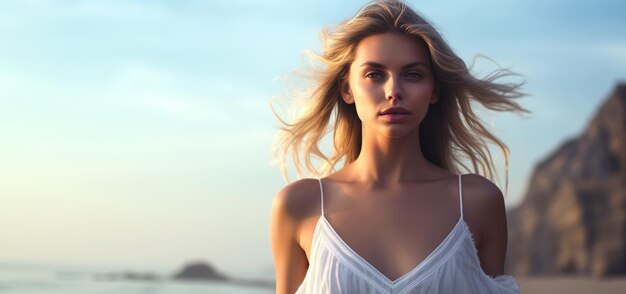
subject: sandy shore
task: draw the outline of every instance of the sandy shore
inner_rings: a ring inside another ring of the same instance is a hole
[[[519,277],[518,279],[521,294],[556,294],[560,293],[575,294],[603,294],[626,293],[626,277],[599,279],[570,277]]]

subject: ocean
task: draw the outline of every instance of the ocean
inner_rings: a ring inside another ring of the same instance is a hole
[[[268,294],[276,292],[273,288],[266,288],[246,286],[237,286],[225,283],[165,281],[140,281],[118,280],[106,280],[98,279],[97,275],[103,271],[73,267],[73,268],[45,265],[32,265],[8,263],[0,263],[0,294],[126,294],[205,294],[228,293],[255,294]]]

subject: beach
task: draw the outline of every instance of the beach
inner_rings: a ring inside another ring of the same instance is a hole
[[[520,286],[520,293],[527,294],[556,294],[560,293],[575,294],[587,294],[589,293],[598,294],[626,293],[626,277],[620,277],[601,279],[596,279],[588,277],[524,277],[518,279]]]

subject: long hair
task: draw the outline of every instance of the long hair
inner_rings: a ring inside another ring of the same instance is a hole
[[[420,148],[425,158],[434,165],[455,173],[461,172],[461,168],[494,179],[496,169],[488,145],[495,144],[504,155],[508,186],[508,173],[509,151],[507,146],[490,132],[474,111],[471,102],[476,102],[488,109],[498,111],[527,112],[514,99],[525,95],[519,90],[523,83],[514,84],[496,83],[497,79],[514,75],[511,71],[500,68],[481,80],[471,74],[463,60],[456,55],[437,31],[430,23],[400,0],[373,1],[366,5],[353,17],[330,29],[323,29],[321,35],[323,53],[310,55],[321,64],[313,76],[315,87],[306,103],[306,107],[298,117],[289,122],[277,116],[281,123],[281,131],[275,146],[275,155],[280,159],[280,167],[284,177],[288,180],[286,169],[288,157],[292,157],[298,176],[302,176],[302,154],[305,168],[314,176],[323,176],[332,172],[341,160],[347,165],[358,157],[361,149],[361,124],[354,105],[345,103],[340,92],[342,81],[347,78],[350,66],[355,57],[355,50],[360,41],[368,36],[392,32],[402,34],[422,41],[426,44],[434,73],[438,101],[430,106],[424,119],[419,126]],[[320,141],[332,129],[333,154],[324,154],[320,148]],[[321,160],[322,165],[314,166],[313,157]]]

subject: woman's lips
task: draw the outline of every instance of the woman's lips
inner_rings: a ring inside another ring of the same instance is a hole
[[[380,117],[383,120],[387,122],[400,122],[406,120],[409,116],[409,114],[407,113],[391,113],[387,114],[381,114]]]
[[[392,107],[382,110],[379,115],[384,121],[389,122],[400,122],[408,118],[410,114],[410,113],[407,109],[400,107]]]
[[[395,106],[397,107],[393,107],[387,108],[385,109],[380,112],[380,115],[393,114],[409,114],[410,112],[406,109],[402,107],[399,107]]]

